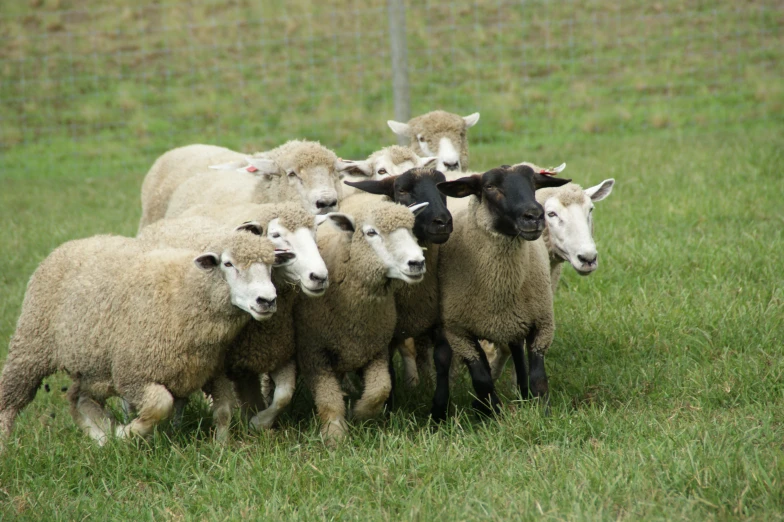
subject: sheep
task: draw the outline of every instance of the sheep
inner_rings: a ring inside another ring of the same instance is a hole
[[[191,145],[169,151],[158,158],[145,178],[142,187],[142,216],[139,229],[165,217],[176,217],[190,206],[201,203],[217,204],[247,202],[262,203],[284,201],[300,201],[305,209],[314,214],[325,214],[336,209],[340,198],[339,173],[351,165],[336,158],[334,153],[317,142],[298,140],[292,140],[270,151],[257,153],[250,157],[225,148],[208,145]]]
[[[43,261],[30,280],[0,381],[0,436],[10,436],[17,413],[33,400],[43,378],[64,369],[74,381],[68,393],[71,413],[78,426],[101,445],[112,432],[112,420],[104,408],[106,398],[122,396],[140,413],[130,424],[116,426],[115,435],[122,438],[131,435],[147,436],[158,422],[170,415],[175,398],[186,397],[220,374],[225,348],[251,318],[264,321],[274,314],[276,293],[270,278],[272,265],[291,261],[291,253],[277,253],[268,239],[242,231],[222,235],[205,250],[154,248],[137,239],[114,236],[98,236],[64,243]],[[216,414],[230,411],[232,395],[219,377],[213,386]],[[218,440],[226,434],[215,432]]]
[[[449,395],[449,377],[453,351],[468,366],[477,398],[473,406],[482,413],[491,414],[499,406],[486,356],[478,344],[478,339],[509,343],[515,364],[521,395],[526,398],[531,390],[534,396],[547,399],[548,387],[543,358],[552,341],[554,330],[553,306],[549,277],[549,258],[546,247],[540,237],[544,228],[544,212],[534,195],[536,189],[560,186],[570,181],[536,173],[529,165],[503,166],[484,173],[438,184],[439,190],[449,197],[472,197],[470,208],[455,216],[454,230],[448,242],[441,246],[438,268],[442,320],[447,342],[435,344],[434,351],[437,381],[431,413],[434,421],[445,419]],[[523,359],[523,342],[527,342],[530,367],[530,386]]]
[[[536,192],[536,199],[544,208],[546,225],[542,238],[548,250],[550,265],[550,277],[552,292],[555,295],[564,262],[568,261],[581,276],[589,275],[598,268],[598,256],[593,236],[593,223],[592,214],[594,203],[605,199],[612,191],[615,181],[611,178],[584,190],[578,184],[571,183],[555,188],[545,188]],[[502,344],[494,348],[482,343],[490,363],[492,377],[495,381],[500,375],[511,353],[506,345]]]
[[[165,241],[179,241],[183,236],[175,231],[180,228],[199,229],[198,222],[208,216],[229,225],[250,221],[261,226],[276,248],[289,250],[296,255],[294,262],[273,272],[273,281],[278,292],[278,311],[273,318],[264,323],[249,323],[227,349],[225,365],[227,376],[234,382],[245,417],[252,415],[248,423],[253,429],[270,428],[280,412],[291,401],[296,383],[293,307],[296,297],[295,284],[309,297],[323,296],[329,284],[327,268],[319,253],[315,238],[317,225],[328,219],[342,219],[339,213],[314,216],[294,202],[272,204],[252,204],[217,206],[200,205],[192,208],[180,218],[172,220],[166,219],[144,229],[139,237],[153,237]],[[264,402],[260,394],[259,377],[260,373],[270,373],[276,387],[268,408],[264,409]]]
[[[414,285],[403,285],[395,294],[397,321],[394,335],[390,345],[390,360],[396,349],[402,354],[404,365],[404,381],[409,387],[418,384],[417,362],[424,367],[429,348],[442,334],[439,315],[437,267],[438,262],[439,246],[448,240],[452,230],[452,217],[445,204],[446,198],[435,185],[446,180],[444,174],[434,169],[417,168],[399,175],[376,180],[343,183],[406,206],[427,201],[428,207],[416,216],[413,233],[425,251],[426,267],[430,267],[421,283]],[[395,383],[394,368],[390,363],[390,370],[393,387]],[[418,345],[404,342],[409,338],[419,339]],[[393,389],[389,399],[395,398]],[[416,351],[411,346],[418,346],[420,350]]]
[[[401,174],[413,168],[423,168],[432,166],[437,162],[437,157],[420,157],[411,148],[394,145],[384,148],[371,154],[366,160],[354,161],[346,160],[352,166],[344,170],[345,175],[343,179],[343,196],[347,197],[355,193],[356,189],[348,182],[353,182],[369,180],[376,180]]]
[[[468,157],[467,130],[477,123],[480,116],[478,112],[464,117],[440,110],[436,110],[411,119],[408,123],[404,123],[388,120],[387,124],[399,137],[410,139],[410,145],[415,152],[422,156],[438,156],[438,161],[436,169],[446,174],[450,171],[464,171],[468,169]]]
[[[396,319],[394,294],[399,284],[421,282],[426,272],[424,255],[411,232],[414,225],[414,213],[428,205],[424,203],[408,208],[385,201],[367,202],[359,193],[343,201],[343,210],[354,217],[333,221],[341,231],[327,229],[325,234],[319,234],[319,246],[330,273],[331,283],[322,299],[298,299],[295,308],[295,321],[298,363],[304,379],[312,393],[321,425],[321,434],[330,445],[346,436],[345,404],[339,380],[348,372],[360,371],[365,382],[361,398],[353,406],[353,416],[359,419],[368,418],[380,412],[391,390],[387,347],[395,331]]]

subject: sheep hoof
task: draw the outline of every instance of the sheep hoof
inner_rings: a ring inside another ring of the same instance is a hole
[[[329,422],[322,426],[321,430],[321,434],[326,444],[331,447],[335,447],[340,442],[346,438],[347,434],[347,425],[344,419],[336,419]]]
[[[268,430],[272,428],[276,419],[274,415],[270,413],[264,414],[268,410],[263,410],[251,418],[249,422],[249,427],[254,431],[259,432],[264,430]]]
[[[406,387],[406,388],[411,389],[415,388],[419,386],[420,382],[418,375],[412,375],[406,377],[404,383]]]

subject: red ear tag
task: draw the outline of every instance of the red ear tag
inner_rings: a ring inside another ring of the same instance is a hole
[[[547,176],[551,176],[555,175],[555,173],[547,170],[545,170],[544,169],[540,171],[540,174]]]
[[[251,165],[246,168],[246,171],[252,173],[258,171],[258,170],[255,166]]]

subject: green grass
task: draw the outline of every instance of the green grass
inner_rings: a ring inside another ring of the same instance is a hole
[[[779,75],[784,56],[784,13],[779,2],[758,0],[739,3],[674,0],[652,3],[460,1],[407,3],[413,112],[442,108],[466,114],[479,110],[483,119],[470,133],[472,166],[477,169],[524,159],[546,165],[569,164],[565,173],[586,187],[612,176],[618,181],[611,198],[596,205],[596,234],[601,263],[598,273],[583,279],[567,268],[556,299],[557,335],[547,359],[552,395],[552,416],[515,401],[507,370],[498,387],[507,400],[500,419],[481,422],[468,409],[471,387],[466,377],[455,385],[453,417],[435,433],[426,421],[431,388],[400,392],[400,408],[389,419],[353,426],[349,441],[333,451],[321,443],[308,393],[302,389],[274,432],[256,436],[237,423],[226,446],[212,443],[207,405],[192,400],[181,431],[162,427],[150,442],[113,441],[100,449],[75,429],[62,390],[69,379],[53,375],[21,417],[0,463],[0,520],[299,519],[465,520],[472,519],[781,520],[784,516],[784,194],[784,84]],[[30,274],[45,256],[65,240],[101,233],[135,234],[140,213],[139,190],[144,173],[163,150],[191,142],[215,143],[247,151],[274,146],[293,136],[318,139],[346,158],[359,158],[395,139],[382,122],[393,115],[384,3],[215,1],[139,3],[34,0],[4,4],[0,20],[0,318],[0,359],[4,358]]]
[[[368,519],[495,519],[551,517],[561,519],[777,519],[784,508],[784,281],[781,276],[784,185],[780,178],[782,136],[765,128],[682,137],[671,133],[611,139],[599,138],[539,148],[535,160],[548,164],[568,160],[567,172],[586,186],[614,176],[619,182],[611,197],[597,205],[597,233],[602,265],[596,274],[582,279],[568,268],[556,300],[558,331],[547,361],[553,400],[552,417],[544,418],[536,408],[515,402],[507,373],[499,387],[508,400],[500,420],[481,422],[466,409],[471,388],[466,378],[455,389],[456,416],[434,434],[426,421],[430,389],[402,392],[400,409],[388,420],[353,426],[350,441],[333,451],[321,443],[307,392],[301,391],[276,432],[256,437],[237,424],[226,447],[211,442],[208,409],[197,401],[189,406],[183,431],[160,430],[150,444],[113,441],[99,449],[74,428],[61,387],[69,381],[63,376],[49,377],[50,393],[43,390],[21,416],[7,452],[0,461],[0,514],[13,519],[75,519],[90,515],[103,519],[345,518]],[[133,233],[138,219],[140,174],[56,179],[37,174],[3,181],[0,240],[5,252],[0,305],[0,337],[11,335],[29,273],[60,242],[100,232]],[[517,158],[515,144],[475,146],[475,163],[486,166]]]

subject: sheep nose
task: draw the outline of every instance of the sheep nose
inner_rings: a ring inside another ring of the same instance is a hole
[[[324,277],[320,276],[313,272],[312,271],[309,275],[310,280],[314,282],[319,284],[323,284],[327,282],[327,278],[325,275]]]
[[[596,263],[598,255],[599,254],[587,255],[578,254],[577,258],[581,262],[585,264],[592,265],[592,264]]]
[[[447,170],[457,170],[459,167],[459,162],[455,161],[457,162],[444,162],[444,165]]]
[[[325,199],[321,199],[316,202],[316,208],[321,209],[338,206],[337,205],[337,199],[331,199],[327,200]]]
[[[256,302],[261,308],[267,310],[274,310],[276,306],[276,298],[269,300],[261,297],[257,297]]]
[[[424,260],[418,261],[414,261],[412,260],[408,262],[408,264],[410,269],[415,272],[422,271],[423,271],[425,266],[425,262]]]
[[[543,218],[543,212],[537,209],[530,209],[523,212],[523,218],[527,220],[538,220]]]

